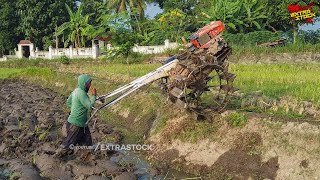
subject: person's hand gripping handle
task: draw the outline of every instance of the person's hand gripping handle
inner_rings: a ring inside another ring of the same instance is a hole
[[[90,93],[95,96],[97,96],[97,92],[95,88],[92,86],[90,88]]]

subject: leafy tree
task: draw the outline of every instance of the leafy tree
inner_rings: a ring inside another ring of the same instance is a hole
[[[150,0],[150,2],[158,3],[161,9],[162,8],[163,10],[164,6],[164,2],[165,4],[166,0]]]
[[[165,11],[176,9],[178,9],[189,15],[194,14],[194,9],[197,5],[199,1],[197,0],[183,0],[185,1],[177,0],[165,0],[167,1],[163,1],[163,7]],[[157,2],[160,3],[160,2],[161,1]]]
[[[158,19],[159,23],[161,27],[160,29],[164,32],[166,33],[166,38],[171,40],[172,41],[176,41],[180,39],[180,38],[184,36],[186,24],[187,17],[185,13],[178,9],[174,9],[176,10],[171,10],[167,12],[162,14]]]
[[[163,12],[165,13],[157,15],[155,19],[151,20],[147,20],[141,21],[141,29],[143,30],[141,33],[137,34],[137,38],[140,44],[145,45],[156,45],[163,44],[166,39],[168,39],[171,41],[180,41],[182,36],[183,37],[187,38],[190,34],[198,29],[201,25],[196,17],[188,15],[182,11],[178,9],[174,9]]]
[[[107,30],[111,32],[111,33],[122,32],[129,30],[130,30],[130,18],[127,12],[125,12],[114,14],[106,12],[105,12],[97,19],[99,23],[99,27],[103,29],[102,32]]]
[[[320,42],[320,31],[319,29],[315,31],[310,30],[306,31],[299,31],[299,35],[303,42],[306,43],[315,44]]]
[[[17,27],[19,23],[19,17],[15,8],[15,2],[10,0],[0,0],[0,51],[0,55],[7,54],[10,50],[14,49],[14,48],[19,40],[19,36],[15,35],[17,34]]]
[[[111,39],[110,40],[111,44],[116,47],[109,52],[107,53],[112,54],[112,56],[123,56],[127,57],[130,53],[131,50],[135,43],[137,43],[137,33],[134,32],[131,28],[131,20],[127,12],[123,12],[121,13],[114,14],[104,13],[99,19],[100,25],[97,29],[96,33],[100,34],[100,36],[106,36]]]
[[[107,7],[116,11],[116,13],[119,13],[124,12],[129,10],[131,13],[134,9],[135,10],[140,13],[139,14],[140,18],[143,18],[144,16],[144,11],[146,7],[145,1],[143,0],[111,0],[107,1]]]
[[[305,6],[314,1],[310,0],[302,0],[304,1],[298,0],[267,0],[267,3],[265,7],[268,15],[269,17],[267,23],[269,28],[275,31],[285,31],[292,28],[292,21],[290,21],[290,15],[288,10],[288,6],[292,4],[296,4],[300,5]],[[318,12],[318,8],[316,8],[312,10],[316,11],[314,12]]]
[[[274,31],[280,31],[278,30],[285,31],[291,29],[293,30],[294,38],[294,42],[298,41],[297,40],[298,34],[298,25],[301,24],[305,23],[303,22],[290,21],[290,14],[288,10],[288,6],[292,4],[296,4],[304,6],[306,6],[314,1],[310,0],[267,0],[267,3],[266,10],[269,17],[266,24],[268,25],[269,29],[271,29]],[[313,11],[317,13],[319,16],[319,8],[314,7]]]
[[[142,33],[138,33],[137,36],[138,43],[141,45],[156,45],[163,44],[163,43],[167,38],[167,34],[171,32],[164,31],[162,28],[163,28],[162,24],[157,20],[159,19],[154,19],[152,20],[145,20],[141,22],[141,24],[143,31]]]
[[[65,4],[66,4],[73,8],[75,4],[75,0],[61,0],[57,1],[53,0],[45,0],[47,1],[39,0],[31,0],[33,1],[25,0],[16,0],[17,8],[17,12],[19,13],[20,19],[19,31],[24,34],[25,38],[30,40],[34,42],[37,47],[42,48],[46,40],[52,41],[46,44],[51,44],[54,38],[54,34],[56,27],[61,25],[64,22],[68,20],[68,13],[65,9]]]
[[[136,32],[140,32],[141,33],[142,29],[141,31],[140,21],[144,19],[144,13],[146,6],[145,0],[110,0],[108,1],[107,2],[107,8],[113,10],[117,13],[119,13],[128,12],[130,16],[131,22],[130,24],[132,29]]]
[[[89,21],[91,25],[97,26],[98,25],[98,21],[97,21],[101,15],[105,12],[108,12],[107,8],[105,8],[104,3],[105,5],[104,0],[81,0],[81,4],[86,8],[83,8],[83,14],[93,14],[89,17]]]
[[[95,28],[88,23],[90,15],[82,15],[82,11],[84,6],[82,5],[79,6],[77,11],[73,12],[69,6],[65,5],[70,17],[70,21],[68,22],[63,23],[58,29],[58,35],[65,34],[63,35],[67,37],[64,44],[66,48],[70,41],[72,43],[74,47],[79,48],[84,46],[87,39],[86,38],[91,38]]]
[[[266,12],[264,9],[264,0],[260,1],[256,0],[243,0],[245,1],[239,0],[235,1],[231,0],[214,0],[212,1],[204,1],[200,7],[208,6],[209,7],[206,11],[202,11],[202,15],[207,18],[205,21],[207,23],[210,21],[219,20],[223,21],[226,25],[228,30],[235,33],[242,32],[242,33],[251,32],[257,30],[263,29],[263,25],[265,20],[267,19]]]
[[[241,32],[246,33],[266,29],[271,30],[275,32],[280,31],[287,31],[291,29],[293,30],[294,38],[294,42],[296,41],[298,34],[298,25],[305,23],[303,22],[290,21],[290,14],[288,10],[288,6],[292,4],[296,4],[304,6],[311,4],[312,0],[264,0],[260,1],[256,0],[245,0],[243,1],[239,0],[235,1],[229,0],[203,0],[197,8],[200,13],[208,19],[204,21],[206,22],[214,20],[222,20],[226,24],[228,32],[237,33]],[[312,10],[318,14],[319,10],[317,7]]]

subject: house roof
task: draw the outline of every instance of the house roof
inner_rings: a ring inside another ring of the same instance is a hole
[[[105,37],[103,37],[99,36],[94,39],[101,41],[106,41],[104,42],[109,41],[113,38],[111,36]]]
[[[20,40],[19,44],[32,44],[31,41],[27,40]]]

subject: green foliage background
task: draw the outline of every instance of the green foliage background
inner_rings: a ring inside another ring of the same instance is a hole
[[[108,1],[98,0],[83,0],[79,1],[71,0],[63,0],[59,1],[49,0],[45,1],[35,0],[31,1],[25,0],[9,1],[11,0],[0,0],[0,55],[12,53],[20,39],[28,39],[33,41],[38,48],[45,49],[56,44],[55,37],[58,27],[65,30],[59,35],[59,46],[75,44],[73,46],[90,46],[92,38],[101,37],[109,39],[112,44],[117,47],[117,53],[127,56],[131,53],[130,50],[135,44],[144,45],[156,45],[163,44],[165,39],[169,39],[172,42],[181,42],[181,37],[186,38],[194,32],[200,27],[212,21],[220,20],[225,24],[226,28],[224,36],[230,44],[251,46],[256,44],[275,40],[281,37],[286,36],[289,41],[298,40],[303,43],[317,44],[319,41],[319,31],[298,32],[297,27],[305,22],[296,22],[290,21],[290,16],[287,6],[293,4],[297,4],[305,6],[313,1],[307,0],[205,0],[200,1],[194,0],[176,1],[178,0],[141,0],[137,1],[129,0],[112,0]],[[156,2],[164,10],[153,19],[147,19],[144,15],[147,3]],[[66,4],[74,14],[79,17],[75,18],[67,11]],[[319,7],[315,6],[312,10],[319,16]],[[79,10],[80,2],[84,8]],[[60,26],[65,23],[64,29]],[[80,40],[76,40],[78,36]]]

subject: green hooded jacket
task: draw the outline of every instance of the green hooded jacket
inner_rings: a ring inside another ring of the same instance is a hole
[[[96,100],[96,96],[92,96],[90,100],[89,98],[86,91],[85,90],[85,86],[87,82],[91,81],[91,79],[88,75],[84,74],[85,75],[80,75],[78,79],[78,86],[71,94],[68,98],[67,100],[67,104],[68,106],[71,110],[71,112],[68,118],[68,122],[79,127],[83,127],[87,126],[85,124],[88,119],[88,111],[92,109]]]

